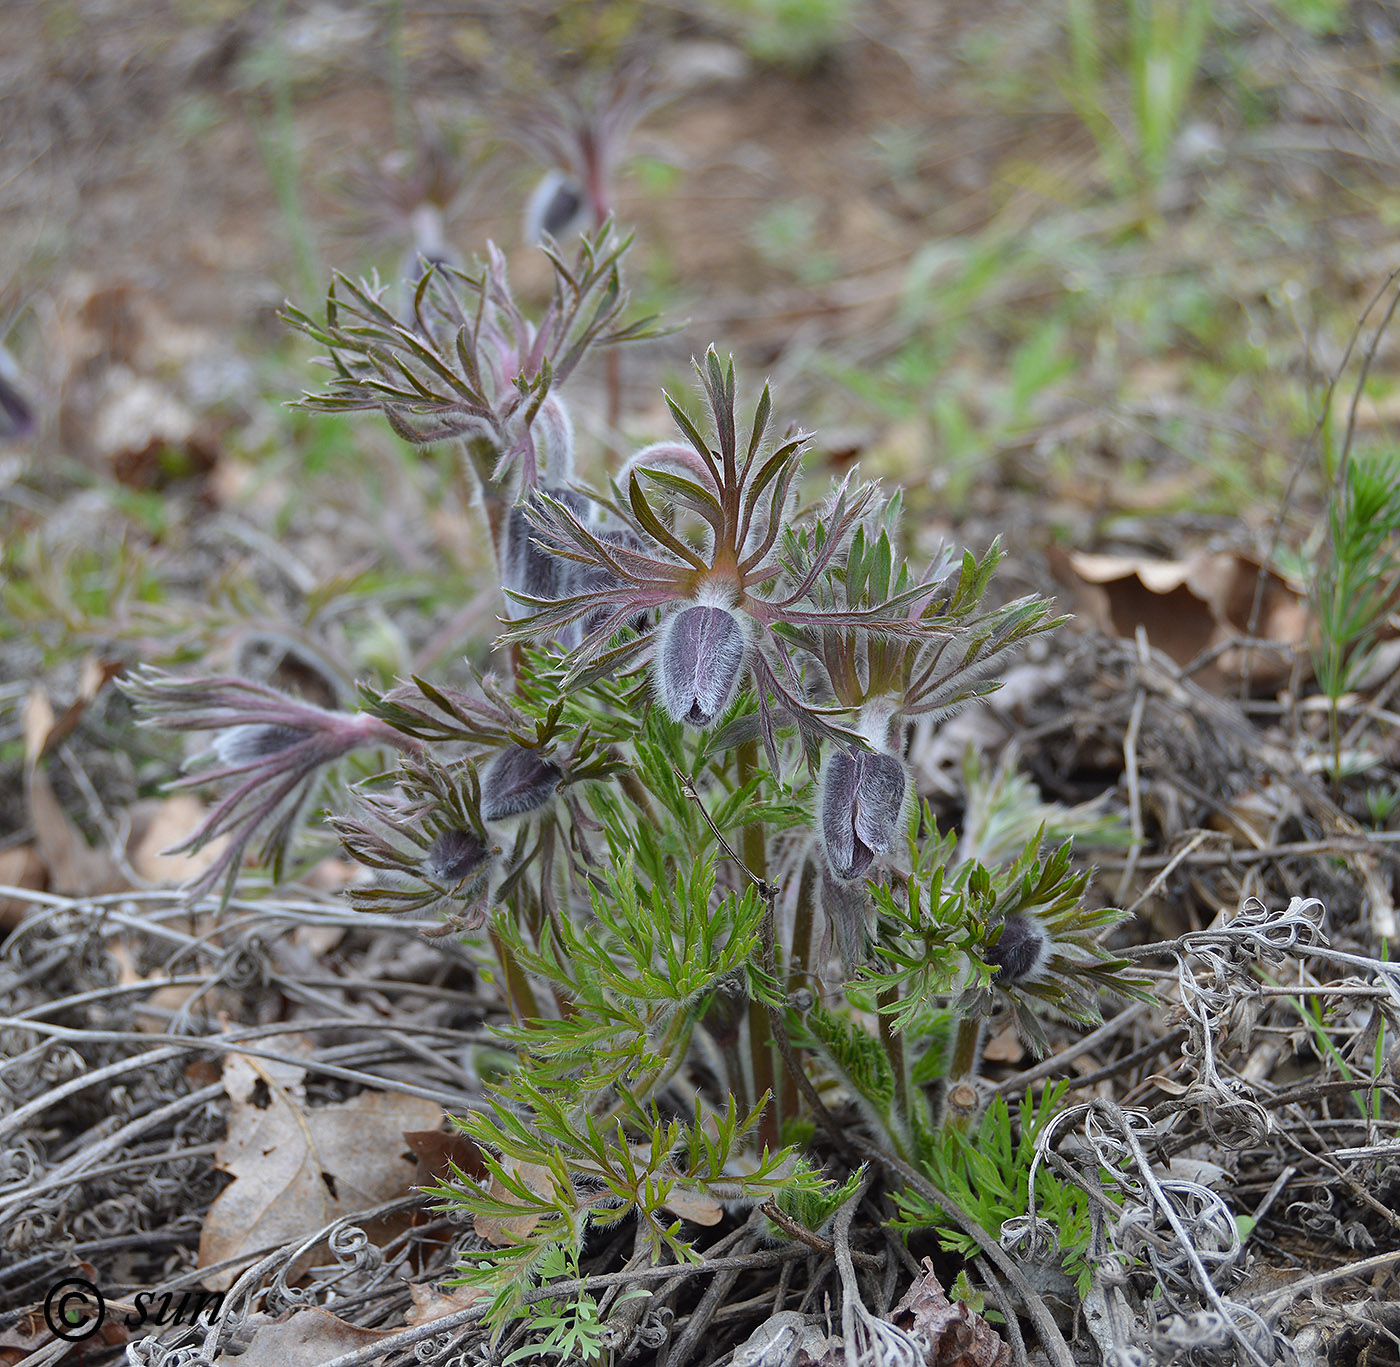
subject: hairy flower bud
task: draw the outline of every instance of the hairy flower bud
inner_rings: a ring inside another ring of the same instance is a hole
[[[527,242],[538,244],[546,235],[556,240],[575,235],[587,227],[588,209],[583,189],[574,178],[559,171],[549,171],[538,183],[527,204],[524,217],[523,234]]]
[[[554,555],[541,547],[537,539],[537,530],[529,518],[522,504],[510,509],[507,519],[502,567],[503,588],[532,599],[551,600],[567,596],[572,562]],[[550,497],[569,507],[582,516],[587,508],[587,499],[568,488],[550,488],[544,490]],[[518,601],[507,594],[507,615],[513,618],[529,616],[539,610],[531,604]]]
[[[996,969],[993,981],[998,985],[1004,986],[1032,978],[1042,969],[1049,956],[1049,936],[1047,930],[1034,918],[1014,912],[1003,920],[1000,935],[995,943],[980,954],[984,961]]]
[[[237,725],[218,734],[211,743],[210,749],[218,762],[227,765],[244,765],[274,756],[307,739],[308,730],[284,724],[248,724]]]
[[[562,775],[559,766],[542,758],[537,750],[512,744],[501,751],[484,772],[481,782],[480,810],[483,821],[492,822],[530,812],[544,805],[555,793]]]
[[[458,884],[479,876],[488,855],[487,846],[476,836],[462,829],[452,828],[442,832],[429,849],[425,859],[426,869],[433,879],[444,884]]]
[[[748,642],[739,618],[728,608],[694,604],[666,617],[659,627],[655,658],[655,679],[660,698],[668,713],[676,720],[700,728],[707,727],[725,710],[736,692],[747,654]]]
[[[823,768],[820,785],[820,833],[828,862],[835,877],[848,881],[861,877],[873,862],[875,855],[889,851],[897,835],[908,785],[906,773],[900,761],[893,755],[862,750],[845,750],[832,753]]]

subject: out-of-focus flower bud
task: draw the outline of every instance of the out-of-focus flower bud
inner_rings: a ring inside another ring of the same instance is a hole
[[[508,514],[502,563],[503,588],[533,599],[550,600],[568,596],[571,562],[556,556],[541,547],[536,538],[538,534],[522,505],[516,505]],[[585,497],[568,488],[548,488],[543,492],[583,516],[589,506]],[[507,594],[507,615],[512,618],[527,617],[539,610],[531,604],[518,601]]]
[[[0,440],[7,440],[28,435],[35,426],[34,412],[19,386],[19,371],[8,351],[0,345]]]
[[[527,242],[538,245],[546,235],[559,241],[585,231],[588,225],[588,207],[583,188],[575,178],[557,170],[547,173],[536,186],[527,204],[524,217],[523,234]]]
[[[820,833],[829,866],[837,878],[848,881],[861,877],[877,855],[889,851],[898,835],[908,782],[902,763],[893,755],[862,750],[839,750],[830,755],[822,772],[820,786]]]
[[[307,739],[307,731],[294,726],[279,724],[240,724],[216,735],[210,745],[210,751],[217,762],[226,765],[246,765],[258,760],[270,758]]]
[[[738,616],[726,607],[693,604],[669,615],[659,626],[655,658],[655,679],[660,698],[668,713],[676,720],[700,728],[708,727],[726,708],[735,694],[745,662],[749,643]]]
[[[485,770],[481,780],[480,810],[483,821],[492,822],[527,813],[544,805],[555,793],[562,775],[558,766],[543,758],[537,750],[511,745],[501,751]]]
[[[983,960],[997,970],[993,979],[994,984],[1003,986],[1033,978],[1044,966],[1050,954],[1050,938],[1048,932],[1035,918],[1014,912],[1004,919],[997,942],[980,953]]]

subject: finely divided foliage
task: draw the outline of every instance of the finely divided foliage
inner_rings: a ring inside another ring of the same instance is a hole
[[[767,386],[742,422],[734,366],[711,348],[697,364],[706,419],[666,396],[679,436],[641,447],[601,489],[578,483],[564,385],[590,350],[648,335],[628,321],[619,264],[627,243],[605,224],[568,259],[550,244],[554,295],[537,321],[516,305],[499,251],[474,271],[432,266],[415,285],[410,316],[395,316],[381,287],[335,278],[322,322],[290,309],[287,318],[328,350],[332,379],[310,408],[379,411],[407,442],[454,445],[496,553],[504,626],[488,673],[462,689],[416,677],[386,690],[362,684],[358,713],[327,713],[253,684],[142,673],[131,689],[161,726],[220,730],[211,779],[234,786],[189,844],[230,835],[229,849],[201,884],[229,889],[254,838],[281,862],[325,765],[359,747],[397,753],[394,768],[333,799],[331,823],[352,856],[376,875],[350,892],[360,908],[439,914],[473,941],[512,1018],[500,1033],[516,1058],[460,1124],[481,1147],[490,1178],[447,1183],[437,1195],[515,1233],[464,1262],[461,1275],[493,1293],[493,1322],[503,1325],[557,1244],[578,1253],[588,1228],[636,1216],[639,1242],[659,1257],[693,1257],[681,1211],[778,1195],[790,1210],[835,1209],[835,1190],[786,1140],[810,1120],[811,1081],[835,1083],[862,1109],[870,1140],[929,1174],[946,1172],[960,1151],[944,1134],[999,1122],[939,1106],[943,1090],[974,1083],[984,1019],[1002,1005],[1041,1048],[1040,1012],[1097,1020],[1101,994],[1132,995],[1142,988],[1097,942],[1121,913],[1085,908],[1086,876],[1034,835],[1002,865],[960,858],[915,794],[903,757],[909,725],[985,694],[1007,653],[1058,623],[1043,598],[985,604],[1000,552],[941,552],[922,569],[900,554],[900,499],[854,473],[810,503],[799,480],[807,436],[777,428]],[[1042,1173],[1038,1199],[1052,1201],[1057,1179]]]

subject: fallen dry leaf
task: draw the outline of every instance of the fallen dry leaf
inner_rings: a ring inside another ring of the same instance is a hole
[[[520,1215],[511,1217],[476,1215],[473,1221],[474,1233],[499,1248],[524,1241],[540,1221],[541,1215],[528,1210]],[[499,1159],[502,1169],[547,1200],[553,1200],[555,1187],[553,1175],[548,1167],[518,1161],[506,1154]],[[488,1191],[492,1198],[507,1202],[519,1200],[493,1173]]]
[[[485,1293],[481,1289],[464,1286],[441,1290],[434,1286],[411,1284],[409,1288],[413,1303],[405,1313],[405,1324],[410,1328],[442,1318],[468,1308],[480,1299]]]
[[[338,1356],[376,1343],[392,1335],[394,1331],[366,1329],[348,1323],[326,1310],[314,1307],[294,1310],[287,1318],[277,1322],[268,1321],[257,1326],[246,1351],[237,1355],[221,1354],[214,1360],[218,1367],[318,1367]]]
[[[1009,1367],[1013,1359],[1011,1349],[984,1318],[965,1305],[951,1303],[941,1287],[930,1259],[925,1258],[922,1264],[923,1272],[888,1316],[894,1324],[917,1338],[925,1348],[927,1367]]]
[[[26,734],[26,754],[36,759],[51,751],[74,730],[91,704],[109,681],[124,671],[125,666],[121,661],[89,655],[81,663],[77,693],[62,715],[55,718],[50,707],[46,715],[42,710],[33,718],[36,729],[42,721],[45,729],[41,738]],[[35,740],[39,741],[35,749],[29,749]]]
[[[127,881],[112,858],[103,851],[93,849],[60,805],[41,760],[56,729],[54,711],[42,689],[32,689],[23,713],[24,753],[24,789],[29,818],[35,834],[34,849],[46,872],[50,889],[68,896],[89,896],[126,889]]]
[[[1184,666],[1205,651],[1248,633],[1255,592],[1262,568],[1258,561],[1235,552],[1205,553],[1178,560],[1071,552],[1052,556],[1059,575],[1076,588],[1080,611],[1104,631],[1130,640],[1142,626],[1151,644]],[[1251,651],[1250,675],[1261,684],[1285,682],[1291,672],[1294,653],[1305,648],[1307,610],[1299,592],[1271,570],[1263,570],[1264,584],[1254,638],[1277,642],[1287,649],[1277,652]],[[1215,680],[1239,674],[1242,662],[1239,649],[1224,650],[1211,667]]]
[[[712,1226],[721,1222],[724,1213],[722,1204],[714,1198],[702,1192],[678,1187],[673,1187],[663,1207],[682,1219],[704,1226]]]
[[[33,845],[27,844],[0,851],[0,886],[41,891],[45,885],[45,871],[43,863]],[[0,928],[9,929],[18,924],[32,904],[25,899],[0,895]]]
[[[1019,1064],[1025,1055],[1025,1048],[1013,1026],[1007,1026],[994,1036],[989,1038],[983,1050],[983,1057],[985,1061],[1012,1064]]]
[[[209,868],[222,854],[228,843],[228,836],[220,836],[197,852],[174,854],[166,852],[184,841],[203,822],[205,807],[193,794],[181,792],[162,799],[152,799],[134,804],[130,812],[132,835],[128,843],[128,861],[138,877],[155,886],[175,886],[192,880]]]
[[[457,1130],[406,1131],[403,1136],[408,1148],[417,1156],[420,1171],[416,1185],[426,1185],[432,1182],[452,1180],[453,1168],[475,1179],[485,1180],[489,1173],[476,1142]]]
[[[150,1033],[164,1033],[169,1027],[171,1017],[182,1011],[196,994],[200,994],[201,1012],[206,1017],[217,1014],[220,1010],[235,1011],[237,1006],[237,997],[226,988],[218,987],[207,989],[207,984],[170,985],[153,987],[134,1006],[134,1029]],[[160,968],[152,975],[143,974],[138,969],[129,942],[123,938],[116,938],[111,943],[108,951],[118,967],[118,983],[127,988],[167,977],[166,971]],[[219,1074],[216,1068],[203,1085],[218,1080]]]
[[[310,1109],[305,1100],[301,1068],[231,1053],[224,1067],[224,1087],[232,1102],[227,1135],[216,1151],[216,1164],[237,1179],[216,1198],[206,1218],[200,1239],[199,1266],[207,1266],[268,1245],[301,1240],[338,1218],[378,1205],[410,1191],[418,1165],[406,1152],[403,1132],[422,1130],[440,1121],[442,1112],[434,1102],[400,1093],[364,1092],[345,1102]],[[239,1274],[235,1268],[206,1275],[203,1282],[210,1290],[226,1290]]]

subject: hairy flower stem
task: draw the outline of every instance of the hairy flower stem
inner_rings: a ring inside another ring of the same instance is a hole
[[[748,1005],[749,1047],[755,1100],[767,1094],[772,1098],[758,1127],[758,1140],[774,1151],[779,1147],[779,1125],[781,1110],[775,1084],[774,1044],[768,1007],[756,998],[751,998]],[[751,822],[744,827],[741,846],[743,860],[751,876],[762,885],[767,881],[767,854],[766,833],[762,822]],[[740,789],[747,786],[755,775],[758,765],[758,742],[750,739],[737,748],[737,776]],[[764,969],[773,975],[776,971],[774,916],[770,901],[762,929]]]
[[[908,1090],[903,1037],[893,1029],[893,1016],[884,1009],[894,1006],[900,997],[897,988],[891,986],[882,990],[877,998],[878,1026],[881,1043],[889,1060],[894,1080],[894,1098],[896,1113],[907,1121],[910,1115]]]
[[[784,968],[785,996],[790,1003],[795,993],[814,977],[809,967],[816,895],[820,875],[815,863],[809,859],[803,865],[799,880],[797,902],[794,914],[790,951]],[[780,1016],[774,1021],[775,1039],[784,1064],[779,1095],[779,1119],[799,1115],[804,1077],[799,1077],[795,1071],[800,1065],[791,1047],[777,1027],[782,1024]],[[775,963],[767,966],[777,976]]]
[[[944,1122],[968,1132],[980,1113],[980,1098],[974,1084],[978,1072],[986,1019],[977,1014],[967,1014],[958,1020],[950,1052],[945,1080],[945,1107]]]
[[[950,1084],[969,1080],[976,1075],[978,1047],[981,1037],[982,1017],[974,1015],[965,1015],[959,1019],[950,1055],[947,1076]]]
[[[501,972],[502,985],[512,1018],[516,1023],[540,1017],[541,1013],[531,985],[507,945],[492,930],[490,937]]]
[[[472,478],[467,481],[467,498],[469,505],[479,499],[486,523],[499,577],[504,571],[504,533],[508,502],[501,489],[492,479],[501,454],[494,443],[487,438],[478,436],[461,440],[461,446],[466,468],[470,470]]]
[[[810,966],[811,944],[819,876],[819,871],[815,861],[809,860],[804,862],[800,876],[796,908],[794,914],[790,954],[787,963],[786,990],[789,997],[799,988],[814,977]]]

